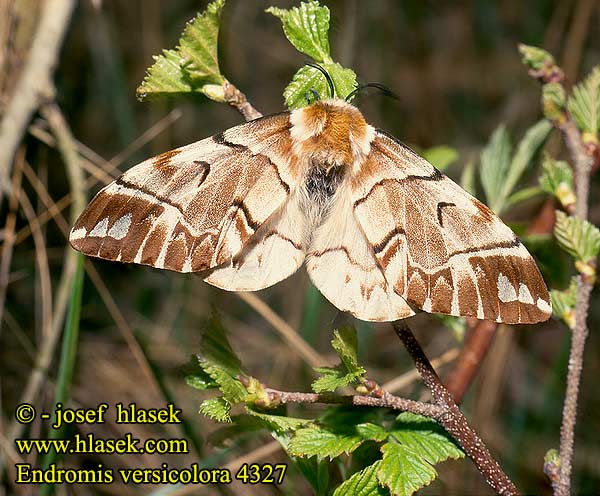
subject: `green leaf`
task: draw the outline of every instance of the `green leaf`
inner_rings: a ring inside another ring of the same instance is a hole
[[[339,456],[343,453],[349,454],[357,448],[365,440],[357,431],[336,431],[315,426],[297,430],[294,436],[290,441],[288,447],[290,454],[297,456],[306,457],[317,456],[321,458],[327,457],[331,460]]]
[[[409,448],[393,442],[384,444],[381,449],[383,456],[377,475],[379,482],[387,487],[393,495],[402,496],[407,496],[411,495],[419,489],[427,485],[436,478],[437,474],[436,470],[422,457],[415,453]]]
[[[328,83],[324,75],[316,68],[309,66],[304,66],[297,71],[289,85],[284,89],[284,97],[287,107],[291,110],[304,107],[313,102],[315,97],[311,90],[316,91],[321,98],[327,98],[331,97]],[[357,86],[356,75],[351,69],[345,69],[339,63],[331,63],[321,64],[322,68],[327,72],[332,79],[335,93],[334,97],[345,99]]]
[[[241,372],[241,364],[238,357],[234,353],[229,342],[226,337],[224,329],[218,316],[215,313],[205,327],[200,345],[201,353],[198,360],[201,367],[219,387],[227,400],[232,403],[237,403],[243,401],[247,395],[246,389],[240,381],[236,378]]]
[[[499,199],[502,193],[503,186],[510,162],[511,149],[512,149],[508,132],[503,124],[494,131],[488,143],[484,148],[481,153],[480,159],[481,163],[480,172],[481,181],[487,202],[494,211],[498,211],[491,205],[497,205]]]
[[[591,141],[598,142],[598,138],[597,134],[600,129],[600,66],[596,66],[591,72],[586,79],[573,88],[573,92],[568,101],[567,105],[570,112],[578,127],[584,134],[584,141]]]
[[[566,95],[565,90],[562,84],[554,82],[542,85],[542,104],[544,115],[547,119],[554,121],[562,122],[566,117],[565,113],[566,101]]]
[[[296,418],[287,416],[267,414],[262,412],[257,411],[249,407],[246,407],[247,412],[251,415],[257,418],[270,429],[275,431],[280,434],[285,432],[297,430],[312,423],[312,420],[308,419]]]
[[[321,460],[316,457],[307,458],[293,457],[292,455],[291,459],[295,465],[312,487],[315,495],[324,495],[328,494],[329,486],[329,470],[330,462],[325,460]]]
[[[206,416],[214,420],[221,422],[231,422],[231,418],[229,414],[231,407],[230,403],[224,398],[220,397],[212,398],[206,400],[201,403],[199,411]]]
[[[203,390],[217,388],[219,384],[211,378],[210,375],[203,370],[201,370],[185,376],[185,380],[187,385],[196,389]]]
[[[332,392],[339,388],[342,388],[347,386],[354,382],[364,374],[349,373],[341,364],[336,367],[331,368],[327,367],[315,367],[314,370],[322,375],[314,381],[311,386],[314,392],[318,393],[327,392]]]
[[[500,214],[507,205],[507,200],[528,166],[532,162],[535,155],[544,143],[553,126],[545,119],[530,127],[520,142],[515,153],[511,160],[511,148],[510,138],[504,126],[497,128],[492,135],[489,142],[481,153],[481,167],[480,172],[482,185],[485,193],[487,202],[493,211]]]
[[[535,156],[544,144],[546,139],[552,128],[552,124],[545,119],[535,124],[528,129],[518,146],[515,154],[511,161],[506,177],[502,185],[501,193],[497,201],[497,206],[492,210],[500,212],[506,200],[513,190],[521,178],[528,166],[532,163]]]
[[[507,208],[524,201],[526,201],[543,194],[543,190],[538,186],[533,186],[531,187],[524,188],[513,193],[506,199],[505,207]]]
[[[221,11],[226,0],[215,0],[208,5],[206,10],[188,23],[179,41],[179,45],[173,50],[164,50],[162,55],[154,57],[155,63],[148,69],[146,77],[137,90],[137,95],[140,100],[165,96],[172,96],[185,93],[201,93],[216,101],[223,101],[223,84],[225,80],[219,69],[218,58],[218,34]]]
[[[573,173],[572,169],[567,162],[552,159],[549,155],[546,155],[542,164],[543,170],[542,174],[539,180],[540,186],[542,190],[554,196],[560,201],[563,206],[567,207],[576,204],[576,197],[574,191],[574,186]]]
[[[179,43],[178,50],[182,58],[182,62],[189,78],[195,86],[199,86],[209,84],[222,85],[225,80],[220,71],[218,60],[218,36],[220,20],[220,15],[226,0],[215,0],[208,5],[206,10],[187,24]]]
[[[476,170],[475,163],[474,161],[467,162],[462,171],[460,180],[460,184],[463,189],[473,196],[477,196],[476,180],[476,176],[475,172]]]
[[[575,327],[575,313],[577,300],[578,282],[576,277],[572,277],[568,288],[564,290],[551,290],[550,295],[553,313],[557,318],[564,321],[571,330]]]
[[[586,220],[582,220],[578,218],[570,216],[561,211],[556,210],[556,222],[554,230],[554,234],[562,248],[578,260],[582,262],[587,263],[595,259],[600,251],[600,230],[595,226]]]
[[[376,424],[370,423],[369,422],[365,423],[357,424],[356,429],[363,439],[368,440],[379,442],[385,440],[388,436],[388,432],[382,427]]]
[[[315,392],[334,391],[339,388],[347,386],[353,382],[363,377],[366,371],[358,362],[356,329],[348,326],[334,331],[334,338],[331,343],[343,363],[335,367],[319,367],[314,369],[322,375],[312,383],[312,387]]]
[[[155,63],[147,70],[147,73],[141,85],[137,88],[136,93],[139,100],[143,100],[147,98],[158,98],[166,96],[173,96],[193,92],[193,88],[187,79],[181,68],[181,58],[179,53],[175,50],[163,50],[162,55],[154,56]]]
[[[349,372],[357,374],[365,374],[366,372],[364,368],[358,364],[358,353],[357,349],[358,343],[356,330],[350,326],[345,326],[337,330],[334,331],[334,338],[331,343],[341,360],[343,364]]]
[[[299,51],[319,62],[328,64],[332,62],[330,55],[329,39],[328,34],[329,30],[330,12],[326,6],[320,6],[318,1],[310,1],[306,2],[302,2],[299,7],[295,7],[290,10],[271,7],[265,11],[277,17],[281,20],[285,35],[295,48]]]
[[[464,453],[458,445],[442,427],[438,423],[431,419],[418,415],[407,412],[403,412],[397,417],[397,421],[390,433],[400,444],[411,449],[416,454],[422,457],[432,464],[435,464],[450,459],[455,459],[464,458]]]
[[[456,149],[448,146],[442,145],[427,149],[421,152],[422,156],[439,170],[443,172],[453,163],[457,160],[459,155]]]
[[[389,491],[381,486],[377,478],[377,474],[381,467],[381,461],[379,460],[360,471],[355,473],[334,490],[333,496],[384,496],[389,494]]]
[[[553,56],[548,52],[540,48],[523,44],[519,44],[519,50],[522,56],[522,62],[532,69],[539,70],[551,65],[555,64]]]

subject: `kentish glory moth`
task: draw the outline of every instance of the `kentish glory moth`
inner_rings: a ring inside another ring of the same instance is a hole
[[[179,272],[200,272],[205,281],[225,290],[252,291],[269,287],[293,274],[304,261],[312,282],[333,305],[365,321],[392,321],[414,315],[418,310],[511,323],[533,323],[549,319],[551,308],[547,288],[533,259],[514,233],[488,208],[400,142],[368,124],[356,107],[339,98],[318,101],[304,108],[265,117],[232,128],[208,138],[165,153],[137,165],[100,191],[77,221],[70,234],[71,245],[82,253],[110,260],[136,263]]]

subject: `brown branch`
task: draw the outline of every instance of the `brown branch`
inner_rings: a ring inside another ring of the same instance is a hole
[[[0,124],[0,202],[5,191],[9,187],[8,180],[13,158],[31,117],[43,101],[53,94],[52,74],[58,60],[61,44],[75,4],[75,0],[46,0],[32,44],[28,59]]]
[[[593,288],[593,282],[584,276],[580,276],[578,285],[575,326],[572,332],[572,337],[567,378],[567,382],[560,435],[560,467],[558,483],[553,485],[556,496],[568,496],[571,492],[571,479],[574,439],[579,391],[585,346],[588,333],[587,320],[591,293]],[[575,174],[576,201],[575,216],[586,221],[588,214],[588,204],[591,173],[595,164],[592,156],[588,155],[581,138],[581,134],[570,117],[560,127],[572,158]]]
[[[236,87],[233,84],[226,80],[223,86],[224,93],[226,102],[240,112],[246,121],[254,120],[263,116],[257,109],[256,110],[247,99],[244,93],[243,93]]]
[[[518,495],[517,489],[470,425],[454,401],[451,395],[438,376],[408,326],[401,322],[397,322],[393,324],[394,329],[406,348],[411,357],[425,384],[430,390],[435,404],[445,410],[444,415],[437,419],[444,428],[452,435],[475,464],[478,469],[484,476],[489,485],[500,495]]]
[[[390,408],[395,410],[411,412],[438,420],[446,413],[444,408],[435,404],[420,402],[403,398],[384,392],[381,397],[362,395],[346,395],[288,392],[270,388],[264,388],[271,399],[276,403],[287,404],[291,403],[312,404],[334,404]]]

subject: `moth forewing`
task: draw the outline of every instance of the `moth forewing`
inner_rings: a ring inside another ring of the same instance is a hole
[[[395,139],[367,124],[359,110],[342,100],[329,99],[292,112],[262,118],[143,162],[106,187],[95,197],[73,227],[70,239],[73,247],[89,255],[118,261],[138,263],[181,272],[201,272],[207,282],[227,290],[258,290],[272,285],[294,273],[306,258],[308,272],[315,285],[335,306],[364,320],[389,321],[413,315],[417,310],[475,317],[510,323],[532,323],[548,319],[551,311],[547,289],[533,259],[512,232],[489,209]]]

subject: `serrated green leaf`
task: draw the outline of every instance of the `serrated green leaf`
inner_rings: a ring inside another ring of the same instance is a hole
[[[348,454],[355,450],[365,439],[357,432],[341,431],[335,431],[315,426],[297,430],[294,436],[290,441],[288,447],[289,453],[295,456],[306,457],[317,456],[321,458],[327,457],[331,460],[339,456],[343,453]]]
[[[225,80],[219,69],[217,48],[220,14],[226,0],[215,0],[208,5],[206,10],[187,24],[175,50],[164,50],[162,55],[155,57],[155,63],[148,69],[146,77],[137,90],[138,99],[153,98],[164,96],[172,96],[185,93],[201,93],[210,98],[217,101],[224,101],[223,84]]]
[[[331,343],[341,360],[343,364],[349,372],[362,375],[366,373],[365,369],[358,364],[358,351],[357,349],[358,343],[356,330],[350,326],[346,326],[334,331],[334,337]]]
[[[522,56],[522,62],[529,67],[535,70],[539,70],[549,65],[553,65],[555,62],[553,56],[548,52],[540,48],[523,44],[519,44],[519,50]]]
[[[542,104],[544,115],[547,119],[560,122],[565,119],[566,95],[565,90],[562,84],[554,82],[542,85]]]
[[[381,486],[377,478],[377,474],[381,467],[381,461],[379,460],[360,471],[355,473],[334,490],[333,496],[384,496],[389,494],[389,491]]]
[[[539,180],[540,186],[542,190],[554,196],[560,201],[563,206],[567,207],[576,204],[576,197],[574,191],[574,186],[573,173],[572,169],[567,162],[552,159],[549,155],[546,155],[542,164],[543,170],[542,174]]]
[[[384,440],[388,437],[388,432],[382,427],[376,424],[371,423],[367,422],[356,425],[356,430],[364,440],[369,440],[380,442]]]
[[[312,90],[316,91],[320,98],[331,98],[329,85],[325,77],[319,70],[309,66],[304,66],[297,71],[289,85],[284,89],[284,97],[287,107],[291,110],[304,107],[314,102],[315,96]],[[334,97],[343,99],[354,90],[357,84],[356,79],[356,74],[350,69],[343,68],[339,63],[322,64],[322,68],[327,72],[332,79],[335,93]]]
[[[185,380],[187,385],[196,389],[203,390],[217,388],[218,384],[210,376],[210,375],[203,370],[201,370],[192,374],[186,375]]]
[[[315,393],[332,392],[340,388],[346,387],[363,375],[362,373],[359,374],[348,372],[341,364],[336,367],[331,368],[327,367],[316,367],[313,369],[321,375],[310,385]]]
[[[265,11],[277,17],[281,20],[284,32],[287,38],[296,49],[320,63],[331,63],[329,40],[328,34],[329,30],[330,12],[326,6],[320,6],[318,1],[310,1],[306,2],[302,2],[299,7],[294,7],[290,10],[273,7],[269,8]]]
[[[450,459],[455,459],[464,458],[465,455],[459,446],[453,439],[438,423],[431,419],[408,412],[403,412],[397,417],[397,421],[390,433],[400,444],[411,449],[416,454],[422,457],[432,464],[435,464]]]
[[[597,141],[597,135],[600,128],[600,66],[596,66],[591,72],[586,79],[573,88],[573,94],[569,97],[567,105],[569,110],[579,129],[585,134],[589,134],[591,139]]]
[[[400,496],[410,496],[419,489],[427,485],[437,477],[437,471],[424,458],[413,452],[410,448],[401,445],[394,442],[384,444],[381,449],[383,456],[381,463],[377,472],[377,478],[381,484],[387,487],[393,495]]]
[[[556,221],[554,230],[554,234],[562,248],[574,257],[579,261],[586,263],[595,259],[600,251],[600,230],[595,226],[586,220],[570,216],[561,211],[556,211]]]
[[[496,206],[491,208],[497,212],[501,212],[506,200],[513,190],[521,178],[523,174],[545,142],[552,128],[552,124],[545,119],[535,124],[528,129],[520,142],[507,170],[506,177],[501,185],[500,194],[496,202]]]
[[[323,495],[328,494],[329,484],[329,470],[330,462],[326,460],[321,460],[316,457],[304,458],[296,457],[292,456],[291,459],[296,467],[310,484],[315,494],[320,496]]]
[[[504,125],[500,125],[493,133],[488,143],[481,152],[480,159],[481,164],[480,169],[480,176],[487,203],[495,212],[497,210],[491,205],[497,205],[499,199],[502,192],[503,186],[509,166],[512,147],[508,133]]]
[[[203,330],[200,346],[202,358],[208,360],[210,363],[219,367],[233,377],[235,377],[241,373],[241,363],[239,359],[235,354],[226,336],[226,332],[218,315],[214,313],[206,324]]]
[[[312,420],[285,416],[268,414],[257,411],[249,407],[245,407],[247,412],[261,421],[264,425],[280,434],[282,433],[296,430],[306,426],[312,423]]]
[[[201,403],[199,411],[204,415],[214,420],[221,422],[231,422],[231,418],[229,414],[231,407],[230,403],[220,396],[215,398],[211,398],[206,400]]]
[[[193,88],[187,79],[181,68],[181,55],[175,50],[163,50],[162,55],[154,56],[155,63],[147,70],[147,73],[141,85],[137,88],[136,92],[138,99],[143,100],[147,98],[157,98],[167,96],[173,96],[193,92]]]
[[[421,152],[422,156],[439,170],[443,172],[453,163],[457,160],[459,155],[456,149],[448,146],[443,145],[430,148]]]
[[[221,85],[226,81],[220,72],[218,60],[218,36],[220,20],[220,15],[226,0],[215,0],[208,5],[205,11],[187,24],[179,43],[178,50],[182,58],[182,64],[194,86],[199,86],[208,84]]]
[[[226,337],[225,331],[218,316],[215,313],[207,323],[202,336],[200,348],[202,355],[198,357],[198,361],[201,367],[217,384],[227,400],[232,403],[237,403],[243,401],[247,395],[246,387],[236,378],[241,372],[241,364],[239,359],[233,351],[229,342]]]
[[[564,321],[570,329],[573,329],[575,325],[575,313],[577,301],[578,282],[576,277],[572,277],[568,288],[564,290],[550,290],[550,296],[553,313],[557,318]]]

